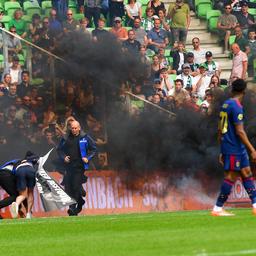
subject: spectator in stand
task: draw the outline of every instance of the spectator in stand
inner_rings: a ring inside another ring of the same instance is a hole
[[[183,88],[190,92],[195,88],[195,81],[194,77],[189,73],[191,72],[190,65],[188,63],[184,63],[182,66],[182,73],[177,76],[176,78],[183,81]]]
[[[49,22],[49,26],[50,34],[55,36],[53,37],[57,38],[61,35],[63,30],[61,22],[57,19],[57,13],[55,9],[51,9],[50,13]]]
[[[84,14],[84,10],[85,0],[77,0],[77,9],[78,13]]]
[[[15,55],[12,58],[12,62],[11,67],[7,67],[4,71],[2,77],[6,76],[4,75],[6,74],[10,74],[11,76],[11,83],[21,83],[21,75],[22,71],[21,67],[19,63],[19,57]]]
[[[194,88],[193,92],[196,92],[200,98],[202,100],[203,100],[205,96],[205,92],[208,87],[210,83],[211,77],[210,78],[207,74],[207,65],[206,67],[205,63],[201,63],[199,67],[199,75],[195,77],[196,82],[196,86]]]
[[[170,24],[171,22],[166,16],[166,9],[161,9],[158,11],[158,15],[161,22],[161,28],[167,31],[167,35],[168,35],[169,42],[172,42],[172,33],[170,28]]]
[[[213,102],[213,95],[210,89],[207,89],[205,93],[204,101],[200,104],[200,110],[204,113],[210,114],[211,105]]]
[[[104,29],[105,25],[105,20],[101,18],[98,20],[98,24],[97,28],[92,31],[92,34],[93,40],[97,41],[102,40],[104,40],[104,37],[108,35],[109,32],[108,31]]]
[[[235,15],[231,14],[232,10],[232,8],[230,4],[229,3],[225,5],[225,11],[218,19],[217,26],[220,38],[222,40],[224,36],[224,53],[227,54],[229,53],[229,41],[230,35],[234,33],[234,30],[238,23],[237,19]]]
[[[151,70],[150,80],[152,81],[157,78],[159,78],[161,68],[163,68],[160,63],[159,60],[158,56],[156,55],[154,55],[152,59]]]
[[[63,29],[64,34],[66,34],[76,30],[79,26],[79,22],[74,19],[73,16],[73,11],[70,9],[68,9],[66,15],[66,20],[62,23]]]
[[[206,61],[203,63],[206,65],[207,69],[207,75],[211,77],[213,76],[211,75],[218,75],[216,76],[220,77],[221,71],[220,67],[218,62],[214,61],[213,60],[213,55],[211,51],[207,51],[205,55]]]
[[[143,28],[141,26],[141,18],[138,17],[134,19],[134,21],[132,29],[134,30],[136,38],[136,40],[140,42],[140,44],[145,45],[147,45],[147,34]]]
[[[250,51],[248,55],[248,75],[250,76],[254,76],[253,65],[253,60],[256,59],[256,34],[254,30],[253,31],[249,31],[248,38],[249,36],[248,42],[250,50]]]
[[[110,33],[111,33],[116,36],[116,38],[120,40],[120,41],[124,41],[128,39],[128,33],[126,29],[127,28],[122,27],[122,19],[119,17],[115,17],[114,20],[114,26],[110,29]]]
[[[154,14],[158,16],[159,16],[159,10],[162,9],[162,10],[165,9],[164,3],[159,0],[150,0],[148,3],[148,7],[153,9],[154,10]]]
[[[165,49],[163,48],[159,48],[158,54],[157,54],[159,61],[161,67],[164,68],[169,68],[169,64],[168,60],[165,55]]]
[[[190,23],[191,18],[190,17],[190,9],[188,4],[183,2],[183,0],[176,0],[176,2],[174,3],[170,3],[167,16],[171,21],[171,26],[173,38],[173,42],[177,41],[177,42],[181,41],[185,44],[186,42],[187,34]]]
[[[173,80],[169,78],[168,69],[166,68],[162,68],[160,71],[161,88],[165,91],[166,95],[169,96],[173,95],[174,91],[174,85]]]
[[[246,2],[242,2],[241,5],[241,11],[238,12],[237,17],[238,22],[242,30],[243,34],[243,35],[246,39],[248,36],[248,30],[250,29],[254,29],[255,31],[256,25],[255,20],[253,15],[248,13],[248,3]]]
[[[13,27],[17,28],[16,29],[17,34],[23,38],[25,38],[27,36],[26,27],[26,23],[22,18],[23,15],[22,10],[19,9],[14,12],[14,16],[12,20],[10,20],[9,24],[9,28]]]
[[[6,108],[12,105],[15,105],[16,100],[18,96],[17,93],[17,85],[15,84],[10,84],[9,89],[7,95],[6,93],[2,99],[1,97],[1,102],[0,106],[3,108]]]
[[[175,104],[176,107],[179,108],[183,105],[190,100],[190,96],[188,91],[185,89],[184,88],[183,80],[179,79],[176,79],[174,83],[175,83],[175,89],[172,97],[173,97]]]
[[[22,52],[22,46],[20,40],[21,39],[15,38],[17,37],[13,36],[16,35],[16,29],[13,25],[12,27],[10,27],[9,31],[14,34],[15,35],[12,35],[7,34],[6,42],[7,44],[8,50],[8,54],[11,56],[16,55]]]
[[[80,22],[78,30],[79,31],[82,33],[87,34],[85,35],[91,36],[91,34],[89,30],[88,29],[89,20],[85,17],[81,19],[80,19],[79,23]]]
[[[194,77],[198,75],[199,73],[199,64],[195,63],[194,60],[194,54],[192,52],[188,52],[186,55],[186,64],[187,62],[190,66],[191,72],[190,74]]]
[[[166,91],[162,88],[161,81],[162,80],[158,78],[154,80],[154,82],[151,92],[149,92],[148,99],[150,101],[151,101],[154,95],[157,94],[160,96],[161,103],[165,103],[163,102],[166,101],[167,97]]]
[[[102,0],[85,0],[85,7],[86,5],[85,11],[84,13],[86,18],[87,18],[89,22],[89,26],[92,27],[92,17],[95,27],[99,26],[98,25],[98,21],[100,17],[101,11],[101,6]]]
[[[121,17],[121,18],[123,17],[125,13],[124,12],[124,1],[122,0],[109,0],[109,10],[110,24],[111,26],[114,25],[113,22],[116,17]]]
[[[142,18],[142,14],[141,3],[136,1],[137,0],[128,0],[128,4],[125,5],[126,16],[127,16],[126,22],[126,26],[128,26],[132,27],[134,24],[135,17],[136,18]]]
[[[49,51],[52,51],[54,48],[54,34],[53,36],[50,32],[49,25],[49,18],[45,17],[43,20],[43,25],[41,29],[39,30],[38,45],[39,46]],[[44,59],[46,59],[46,56],[43,56]]]
[[[7,90],[9,91],[9,88],[11,84],[11,75],[7,73],[7,75],[6,73],[3,77],[3,80],[0,84],[1,88],[3,87]]]
[[[212,75],[209,86],[209,88],[216,88],[220,87],[220,80],[219,76],[216,75]]]
[[[200,64],[204,62],[205,60],[205,56],[206,50],[202,49],[201,50],[200,43],[200,39],[198,37],[194,37],[192,40],[193,50],[191,51],[194,55],[194,61],[196,64]]]
[[[161,48],[166,48],[169,42],[168,38],[167,33],[166,31],[160,28],[161,22],[159,19],[155,19],[154,22],[154,28],[149,31],[147,35],[148,39],[148,48],[152,50],[156,53],[158,53],[160,47]]]
[[[33,39],[34,36],[39,34],[39,29],[41,29],[42,28],[41,17],[39,14],[35,13],[34,15],[33,13],[32,19],[32,23],[29,24],[29,38],[32,39]]]
[[[57,118],[57,116],[53,109],[53,105],[51,103],[47,108],[43,115],[44,116],[43,123],[44,127],[50,126],[49,125],[49,124],[54,123],[56,122]]]
[[[231,47],[233,53],[232,68],[230,78],[230,80],[231,84],[235,79],[240,78],[245,80],[246,76],[247,69],[248,63],[248,59],[247,54],[242,51],[237,43],[233,43]]]
[[[134,29],[133,31],[132,29],[128,31],[128,39],[124,41],[123,41],[122,45],[123,49],[127,50],[127,51],[136,56],[138,56],[140,49],[140,43],[136,40],[135,39],[135,34]]]
[[[142,19],[142,26],[146,32],[149,32],[152,28],[153,30],[154,24],[154,19],[153,17],[154,13],[154,9],[150,7],[149,6],[146,10],[146,17]]]
[[[54,10],[55,9],[57,13],[58,17],[59,20],[62,21],[65,19],[65,16],[68,9],[68,0],[52,0],[52,5]]]
[[[17,90],[17,95],[22,98],[26,95],[29,95],[30,93],[32,88],[30,82],[30,76],[29,71],[25,71],[24,69],[21,74],[22,82],[18,85]]]
[[[183,42],[179,42],[178,44],[178,48],[177,51],[174,52],[172,56],[173,56],[173,68],[176,72],[176,74],[181,74],[182,72],[182,66],[185,62],[186,60],[186,56],[184,44]]]
[[[244,37],[242,31],[242,30],[238,25],[235,29],[235,35],[236,35],[235,39],[235,43],[237,43],[242,51],[246,53],[247,54],[248,54],[250,50],[247,38]]]
[[[151,66],[151,62],[150,59],[146,54],[146,47],[145,45],[141,45],[140,50],[140,58],[141,62],[145,64],[145,65],[149,67]],[[150,71],[149,72],[150,74]]]

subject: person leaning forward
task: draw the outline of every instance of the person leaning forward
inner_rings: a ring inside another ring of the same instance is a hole
[[[71,124],[71,129],[69,134],[61,140],[59,145],[57,149],[59,155],[66,165],[67,169],[64,178],[64,184],[66,192],[74,199],[75,199],[77,203],[70,206],[67,213],[71,216],[76,215],[82,210],[82,207],[85,202],[82,197],[82,183],[84,183],[85,178],[84,174],[84,170],[88,170],[89,166],[89,161],[93,158],[97,151],[96,145],[94,141],[88,134],[84,133],[81,129],[80,123],[77,121],[73,121]]]

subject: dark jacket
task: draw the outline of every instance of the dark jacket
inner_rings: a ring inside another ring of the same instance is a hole
[[[80,150],[81,158],[86,157],[89,161],[93,158],[97,151],[97,148],[95,143],[93,139],[87,134],[81,131],[79,137],[79,146]],[[63,161],[64,161],[64,159],[67,155],[67,150],[66,143],[68,138],[68,134],[67,136],[63,137],[60,142],[57,149],[58,154]],[[84,169],[88,170],[89,166],[89,163],[84,163],[83,161]]]
[[[173,60],[173,69],[177,71],[177,76],[179,73],[180,75],[182,71],[180,71],[178,72],[179,65],[180,61],[180,56],[178,51],[176,51],[172,54]],[[186,60],[187,57],[185,53],[183,53],[184,58],[184,62],[185,64]]]

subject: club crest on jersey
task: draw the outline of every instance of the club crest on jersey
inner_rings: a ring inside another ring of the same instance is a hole
[[[240,161],[236,161],[236,167],[240,167]]]
[[[238,116],[238,120],[242,120],[243,118],[243,114],[239,114]]]

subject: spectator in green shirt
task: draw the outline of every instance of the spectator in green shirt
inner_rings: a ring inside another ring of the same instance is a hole
[[[183,2],[183,0],[176,0],[176,2],[174,3],[170,3],[168,11],[167,18],[171,19],[171,26],[173,38],[173,42],[177,41],[178,42],[182,41],[180,42],[186,43],[187,34],[190,23],[190,9],[188,4]]]
[[[16,33],[23,38],[25,38],[27,34],[26,29],[26,23],[23,19],[22,21],[22,17],[23,15],[22,10],[19,9],[14,12],[14,17],[9,23],[9,27],[13,27],[13,25],[16,29]]]
[[[244,38],[242,30],[240,26],[237,26],[235,29],[235,36],[236,34],[235,40],[235,44],[236,42],[239,46],[241,50],[242,51],[246,53],[248,56],[249,51],[250,53],[249,43],[248,45],[248,40],[245,38]]]

